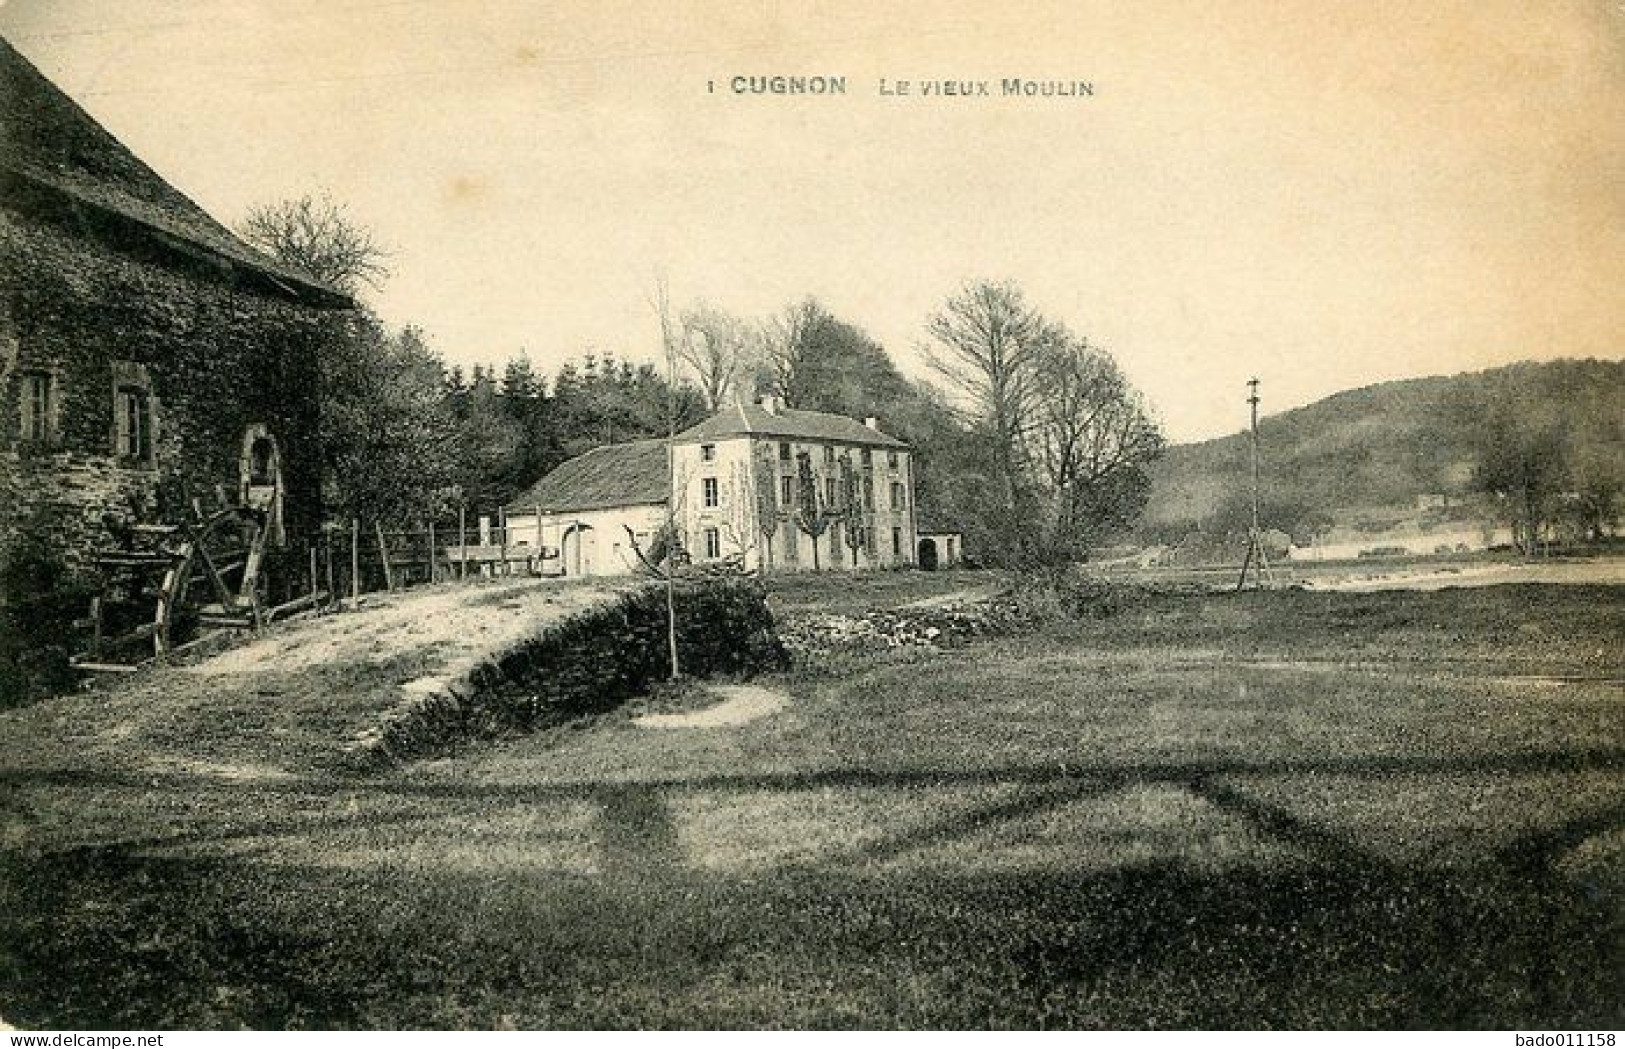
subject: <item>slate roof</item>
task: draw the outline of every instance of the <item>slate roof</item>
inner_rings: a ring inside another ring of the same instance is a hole
[[[158,175],[51,82],[8,43],[0,37],[0,184],[8,198],[19,199],[21,191],[46,195],[59,202],[66,201],[72,211],[99,222],[138,227],[159,241],[181,241],[232,267],[246,268],[285,294],[320,305],[340,307],[354,306],[349,297],[302,271],[273,259],[245,243]]]
[[[666,504],[670,494],[668,459],[664,440],[652,439],[601,446],[568,460],[553,470],[506,507],[509,514],[533,513],[538,506],[544,512],[574,512],[635,505]]]
[[[831,442],[878,447],[907,448],[906,442],[867,427],[858,420],[835,414],[784,408],[770,414],[758,404],[730,406],[675,437],[678,443],[694,443],[744,435]]]

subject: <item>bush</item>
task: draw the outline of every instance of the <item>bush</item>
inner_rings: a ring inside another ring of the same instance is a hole
[[[1141,602],[1149,592],[1145,587],[1123,581],[1108,581],[1097,576],[1083,574],[1070,566],[1030,571],[1019,576],[1010,597],[1033,618],[1066,619],[1107,618]]]
[[[0,710],[73,688],[76,676],[68,664],[74,633],[73,620],[86,614],[92,590],[72,579],[52,545],[44,523],[37,521],[28,523],[0,558]]]

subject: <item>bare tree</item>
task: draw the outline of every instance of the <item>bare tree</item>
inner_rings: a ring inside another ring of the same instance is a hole
[[[989,439],[1003,505],[999,508],[1013,539],[1017,558],[1024,555],[1026,543],[1025,526],[1031,519],[1026,503],[1024,442],[1036,403],[1035,362],[1042,350],[1056,339],[1056,331],[1028,306],[1020,290],[1007,282],[978,281],[967,285],[928,320],[928,332],[934,342],[924,350],[928,362],[957,389],[965,404],[961,413]]]
[[[749,370],[750,340],[746,325],[731,314],[702,302],[685,311],[681,318],[681,331],[676,347],[677,357],[692,373],[710,411],[722,408],[741,379]]]
[[[805,353],[809,336],[828,315],[815,299],[809,297],[784,308],[760,324],[757,334],[758,356],[765,384],[786,406],[793,403],[797,368]]]
[[[1146,487],[1143,468],[1161,453],[1165,442],[1157,426],[1109,353],[1057,328],[1055,336],[1033,359],[1033,373],[1044,395],[1036,400],[1025,442],[1029,459],[1041,473],[1052,499],[1051,540],[1057,552],[1074,553],[1086,546],[1099,528],[1131,520],[1142,505]]]
[[[836,510],[843,529],[842,539],[850,551],[852,569],[858,568],[858,552],[870,546],[869,538],[871,530],[869,515],[865,513],[865,503],[863,491],[865,480],[854,466],[849,455],[844,454],[839,457],[839,487],[842,501]]]
[[[308,195],[252,208],[237,229],[242,238],[281,261],[294,266],[345,292],[354,293],[364,284],[377,289],[390,274],[384,263],[389,254],[368,230],[349,219],[343,208],[324,195],[318,199]]]
[[[773,543],[778,531],[780,521],[787,515],[789,507],[780,508],[778,475],[769,445],[765,443],[758,445],[753,453],[753,489],[756,523],[762,538],[765,553],[760,565],[764,575],[772,568],[774,557]]]
[[[796,454],[797,470],[797,496],[793,519],[798,529],[809,537],[812,549],[814,571],[819,570],[819,540],[829,528],[830,518],[821,500],[816,476],[813,469],[810,455],[804,451]]]
[[[677,633],[674,574],[678,558],[676,554],[681,545],[681,530],[677,513],[677,500],[681,491],[675,478],[675,440],[677,409],[675,401],[679,338],[678,330],[672,321],[668,281],[662,273],[657,278],[649,301],[659,320],[663,354],[667,370],[666,429],[667,472],[671,482],[672,495],[668,498],[663,532],[671,545],[673,566],[664,575],[668,647],[671,680],[675,681],[681,678]]]

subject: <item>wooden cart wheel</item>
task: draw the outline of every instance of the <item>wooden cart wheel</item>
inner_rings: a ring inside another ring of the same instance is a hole
[[[160,656],[192,640],[206,627],[261,628],[264,620],[264,582],[261,570],[266,538],[267,517],[263,511],[246,507],[233,507],[215,512],[198,524],[183,527],[184,538],[161,588],[154,618],[154,650]]]

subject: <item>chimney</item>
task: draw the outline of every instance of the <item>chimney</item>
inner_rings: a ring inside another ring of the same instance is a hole
[[[777,416],[780,410],[779,398],[773,394],[762,395],[760,400],[761,408],[770,415]]]
[[[865,418],[864,423],[865,427],[874,430],[878,431],[879,425],[879,421],[877,417],[872,416]]]

